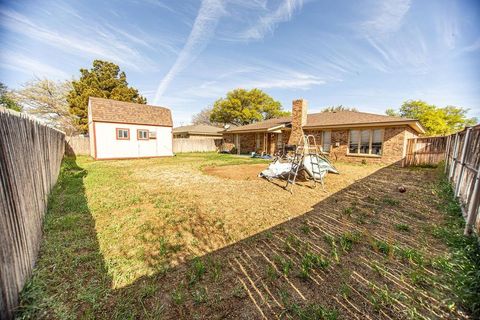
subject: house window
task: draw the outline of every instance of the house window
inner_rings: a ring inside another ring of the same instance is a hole
[[[149,131],[147,130],[138,129],[137,132],[137,139],[140,140],[148,140],[149,138]]]
[[[128,140],[130,139],[129,130],[130,129],[118,128],[116,130],[116,136],[118,140]]]
[[[322,134],[322,151],[326,153],[329,153],[331,148],[331,131],[323,131]]]
[[[348,154],[374,155],[381,155],[382,153],[383,133],[383,129],[376,129],[374,130],[350,130],[349,145]]]

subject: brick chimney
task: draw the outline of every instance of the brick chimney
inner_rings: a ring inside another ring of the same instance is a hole
[[[303,134],[303,127],[307,122],[307,100],[301,99],[293,100],[292,107],[292,120],[291,125],[292,123],[291,133],[289,139],[288,144],[293,145],[297,145],[299,142]]]

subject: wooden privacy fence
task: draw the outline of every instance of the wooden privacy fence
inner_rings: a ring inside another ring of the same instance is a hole
[[[465,235],[471,234],[474,229],[479,236],[480,234],[480,217],[479,213],[480,199],[480,125],[466,129],[453,135],[447,136],[446,161],[445,171],[453,185],[455,190],[455,195],[459,200],[461,204],[463,214],[466,220]]]
[[[204,138],[200,139],[176,138],[173,141],[173,153],[192,152],[208,152],[217,151],[221,142],[221,139]]]
[[[69,156],[80,155],[90,155],[90,147],[89,138],[84,136],[68,136],[70,137],[66,137],[65,146],[65,154]]]
[[[14,310],[18,303],[18,295],[27,279],[30,275],[36,259],[40,245],[42,234],[42,224],[47,205],[47,199],[50,191],[56,182],[64,152],[64,133],[46,126],[24,115],[0,107],[0,207],[1,211],[0,226],[0,319],[12,318]]]
[[[430,165],[436,165],[441,161],[445,159],[445,153],[447,144],[448,136],[442,136],[440,137],[424,137],[408,139],[406,149],[406,155],[403,164],[405,166]]]

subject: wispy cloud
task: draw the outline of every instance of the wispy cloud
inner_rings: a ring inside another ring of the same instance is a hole
[[[189,36],[183,48],[180,52],[175,62],[168,72],[159,84],[154,99],[154,103],[158,103],[167,88],[176,75],[188,66],[195,58],[207,45],[214,33],[219,19],[225,12],[224,6],[221,0],[203,0],[199,11]]]
[[[362,30],[372,36],[386,35],[396,31],[402,26],[405,15],[408,13],[411,5],[411,0],[390,0],[388,1],[379,1],[377,6],[371,10],[371,14],[372,18],[366,21],[362,25]]]
[[[463,48],[461,51],[466,52],[473,52],[479,50],[480,50],[480,38],[477,39],[471,44]]]
[[[47,26],[36,23],[25,16],[13,10],[3,9],[0,12],[1,24],[11,31],[28,37],[35,41],[40,41],[48,45],[53,46],[67,53],[94,58],[105,58],[140,71],[142,65],[147,65],[152,63],[137,51],[127,44],[127,41],[122,41],[108,33],[102,32],[102,27],[97,25],[93,26],[87,26],[82,23],[82,28],[86,28],[92,33],[97,36],[94,37],[82,34],[72,29],[65,29],[61,30],[55,29],[51,29]],[[81,19],[78,15],[72,15],[72,18]],[[122,34],[130,39],[127,34]]]
[[[0,56],[0,66],[4,68],[23,73],[29,76],[33,76],[42,78],[44,77],[56,79],[66,79],[70,76],[63,71],[50,65],[49,65],[15,52],[2,52]]]
[[[278,7],[276,10],[268,12],[264,15],[260,17],[258,21],[252,26],[247,29],[247,30],[240,34],[240,38],[246,40],[256,40],[264,38],[268,34],[272,33],[279,23],[289,21],[292,17],[294,13],[302,8],[303,4],[303,0],[284,0]]]
[[[369,11],[371,18],[369,18],[361,24],[357,32],[374,50],[374,55],[367,55],[363,59],[376,69],[383,72],[390,72],[393,70],[403,70],[412,73],[425,73],[428,67],[428,49],[425,42],[423,34],[416,24],[407,24],[406,22],[409,11],[411,7],[411,0],[380,1]],[[376,52],[377,59],[374,58]]]
[[[244,68],[240,66],[231,65],[232,71],[215,76],[215,80],[209,80],[202,83],[194,88],[190,88],[174,93],[179,96],[198,98],[216,99],[222,96],[227,92],[235,88],[254,89],[252,88],[269,89],[300,90],[307,90],[313,87],[327,83],[325,79],[310,73],[296,71],[267,64],[250,68]]]
[[[445,6],[440,14],[437,15],[438,17],[439,32],[445,46],[449,49],[455,49],[457,39],[459,35],[459,25],[457,19],[458,14],[455,1],[445,2]]]
[[[325,84],[326,82],[318,77],[313,75],[302,73],[286,73],[283,77],[271,79],[267,79],[248,82],[244,83],[241,87],[249,88],[272,89],[294,89],[307,90],[311,88],[312,86]]]

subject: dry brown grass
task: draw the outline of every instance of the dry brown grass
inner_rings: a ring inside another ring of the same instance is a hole
[[[96,224],[101,251],[108,265],[112,265],[112,275],[116,287],[127,285],[139,277],[152,274],[161,268],[178,264],[188,258],[199,256],[240,240],[305,213],[321,200],[379,169],[377,165],[365,166],[342,163],[337,164],[340,175],[327,175],[325,192],[319,187],[312,189],[310,182],[301,183],[295,187],[294,196],[283,189],[284,181],[269,182],[257,176],[260,171],[267,167],[268,163],[227,165],[233,157],[229,156],[212,166],[207,157],[196,157],[194,162],[187,156],[181,156],[174,159],[118,161],[109,163],[81,162],[92,175],[105,174],[104,170],[116,178],[107,185],[95,185],[92,191],[87,185],[86,192]],[[114,194],[117,189],[122,200]],[[242,158],[243,162],[250,163],[249,159]],[[121,191],[114,187],[123,185]],[[159,255],[162,249],[165,255]],[[120,206],[119,202],[128,203]]]

